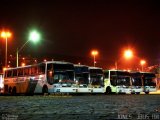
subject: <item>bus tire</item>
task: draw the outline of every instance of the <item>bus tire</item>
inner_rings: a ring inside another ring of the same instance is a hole
[[[136,94],[140,94],[140,92],[136,92]]]
[[[145,94],[149,94],[149,92],[145,92]]]
[[[48,94],[48,88],[45,84],[42,89],[42,94],[45,95],[43,94]]]
[[[111,94],[111,89],[112,88],[108,87],[107,86],[105,94]]]
[[[17,91],[15,85],[12,90],[12,95],[16,95]]]

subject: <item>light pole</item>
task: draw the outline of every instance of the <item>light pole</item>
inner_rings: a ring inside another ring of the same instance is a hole
[[[7,47],[8,39],[9,38],[11,37],[11,33],[7,31],[8,32],[2,31],[1,33],[1,37],[4,38],[5,38],[6,42],[5,56],[5,67],[7,67],[7,51],[8,53],[7,49],[8,45]]]
[[[19,64],[18,60],[19,58],[18,59],[19,53],[25,46],[29,41],[32,41],[36,43],[37,42],[40,40],[40,34],[36,31],[31,31],[29,35],[29,39],[20,47],[20,49],[17,48],[16,56],[17,58],[17,68],[18,66],[18,62]]]
[[[96,55],[98,55],[98,51],[96,50],[94,50],[90,53],[93,55],[94,61],[94,66],[95,68],[96,60]]]
[[[145,60],[141,60],[140,62],[142,69],[141,69],[143,73],[144,69],[144,65],[146,64],[146,61]]]

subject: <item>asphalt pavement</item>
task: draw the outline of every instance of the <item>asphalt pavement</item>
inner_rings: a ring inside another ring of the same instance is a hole
[[[151,94],[149,95],[142,94],[138,95],[81,95],[75,96],[67,95],[61,96],[57,95],[41,96],[43,95],[27,96],[0,96],[0,119],[5,120],[26,120],[30,119],[39,120],[43,119],[48,120],[54,120],[52,119],[61,120],[95,120],[102,119],[100,120],[113,119],[160,119],[160,95]]]

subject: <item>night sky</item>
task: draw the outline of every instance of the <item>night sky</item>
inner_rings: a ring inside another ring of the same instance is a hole
[[[99,55],[97,57],[97,66],[103,67],[105,68],[114,66],[115,59],[122,64],[122,51],[126,48],[131,48],[134,52],[134,62],[132,59],[132,66],[140,65],[136,62],[143,58],[147,60],[148,66],[160,63],[159,62],[160,54],[159,52],[160,48],[160,5],[158,1],[151,1],[143,0],[139,1],[133,0],[125,0],[127,1],[119,0],[98,1],[93,0],[87,1],[68,1],[42,0],[34,0],[26,2],[22,0],[17,1],[15,0],[0,0],[0,29],[8,29],[13,32],[13,38],[9,40],[8,44],[9,48],[8,50],[8,54],[16,55],[16,48],[22,46],[27,39],[28,32],[33,29],[37,29],[41,33],[42,37],[42,41],[37,44],[28,43],[25,47],[20,54],[26,55],[30,55],[36,58],[45,58],[59,60],[63,60],[76,63],[80,62],[84,64],[92,65],[93,58],[90,53],[91,49],[96,49],[99,51]],[[1,41],[0,44],[2,50],[4,53],[4,41]],[[127,61],[124,63],[128,65]]]

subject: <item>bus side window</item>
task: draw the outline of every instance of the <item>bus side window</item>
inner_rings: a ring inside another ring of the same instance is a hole
[[[3,77],[7,77],[7,71],[5,71],[5,76]]]
[[[29,68],[25,68],[24,71],[24,75],[29,75]]]
[[[36,71],[35,67],[31,67],[31,75],[35,75]]]
[[[45,65],[43,64],[39,66],[38,67],[38,74],[44,74],[45,72]]]
[[[17,69],[14,69],[13,72],[13,77],[17,76]]]
[[[109,72],[105,72],[104,75],[105,78],[109,78]]]
[[[7,73],[7,77],[12,77],[12,70],[9,70]]]
[[[23,76],[23,69],[21,68],[19,69],[18,70],[18,76]]]

